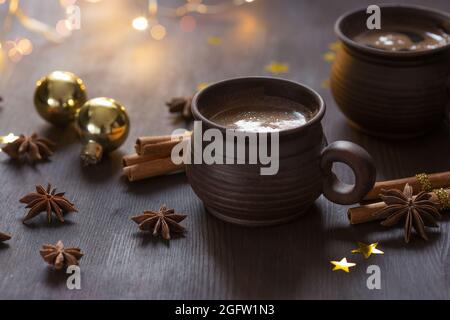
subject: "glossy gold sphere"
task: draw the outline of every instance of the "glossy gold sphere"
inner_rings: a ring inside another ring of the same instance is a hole
[[[73,121],[77,112],[87,100],[85,85],[81,79],[72,73],[63,71],[55,71],[37,81],[34,98],[34,103],[38,112],[44,119],[53,124],[59,126],[66,125]]]
[[[85,164],[94,164],[99,162],[104,152],[109,152],[114,150],[121,146],[126,139],[130,129],[130,123],[128,115],[124,106],[112,99],[102,97],[88,100],[77,113],[76,122],[77,128],[83,144],[84,145],[81,156]]]

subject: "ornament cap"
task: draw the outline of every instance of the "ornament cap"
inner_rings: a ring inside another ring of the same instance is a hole
[[[83,147],[82,151],[80,155],[82,162],[84,166],[95,165],[95,164],[99,163],[102,158],[103,152],[103,148],[99,143],[92,140],[89,140]]]

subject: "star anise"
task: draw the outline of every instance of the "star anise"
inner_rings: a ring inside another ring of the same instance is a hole
[[[158,212],[154,211],[146,211],[141,215],[130,218],[139,225],[139,229],[145,231],[152,231],[153,235],[156,236],[160,235],[166,240],[171,240],[171,234],[182,234],[186,229],[178,223],[182,221],[187,217],[186,215],[176,214],[174,213],[174,209],[169,209],[164,205],[162,205]]]
[[[54,213],[60,222],[64,222],[63,213],[66,212],[77,212],[76,207],[75,209],[74,204],[64,197],[65,193],[56,193],[56,188],[52,190],[51,186],[49,183],[47,189],[40,185],[36,186],[36,193],[31,193],[20,199],[20,202],[27,204],[27,208],[31,208],[22,222],[25,222],[33,218],[45,210],[47,213],[48,222],[50,223],[52,219],[52,211]]]
[[[389,227],[393,226],[400,222],[403,218],[405,221],[405,242],[409,244],[411,232],[413,227],[416,231],[423,239],[428,240],[425,230],[425,227],[430,227],[437,228],[438,226],[436,222],[441,216],[438,210],[438,204],[430,200],[431,194],[424,192],[419,193],[416,197],[413,197],[413,188],[408,184],[406,184],[403,192],[395,189],[387,190],[382,190],[380,197],[385,202],[387,206],[374,214],[374,216],[381,219],[386,219],[380,224]]]
[[[34,133],[30,136],[24,135],[20,135],[16,140],[5,145],[1,150],[14,159],[18,159],[26,155],[31,161],[39,161],[44,159],[48,159],[53,153],[55,148],[55,144],[51,141],[45,138],[41,137]]]
[[[0,242],[4,242],[11,239],[11,236],[7,234],[3,233],[0,232]]]
[[[62,241],[58,241],[56,245],[45,244],[40,251],[40,254],[47,263],[53,266],[58,270],[65,268],[71,265],[78,265],[78,261],[83,257],[83,253],[81,252],[80,248],[65,248]]]
[[[193,97],[176,97],[171,100],[171,101],[165,103],[167,104],[170,113],[179,113],[183,118],[187,120],[191,120],[193,119],[193,115],[191,110],[192,98]]]

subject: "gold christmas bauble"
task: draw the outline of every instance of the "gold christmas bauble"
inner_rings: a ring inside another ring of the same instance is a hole
[[[126,139],[128,135],[130,127],[130,122],[125,107],[113,99],[102,97],[88,100],[77,113],[76,124],[83,146],[81,154],[82,161],[86,165],[95,164],[99,162],[105,152],[109,152],[114,150],[121,146]]]
[[[47,121],[55,125],[61,126],[66,125],[73,121],[77,112],[87,100],[85,85],[81,79],[72,73],[63,71],[55,71],[37,81],[34,98],[34,104],[39,114]]]

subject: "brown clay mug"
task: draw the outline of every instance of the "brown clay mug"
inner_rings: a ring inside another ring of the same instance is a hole
[[[192,110],[195,119],[202,122],[201,135],[208,129],[217,129],[225,135],[227,128],[210,120],[216,113],[236,107],[248,108],[248,97],[277,97],[302,104],[311,111],[312,117],[306,124],[290,129],[279,131],[279,169],[276,175],[260,175],[260,164],[190,164],[186,166],[187,176],[194,191],[203,202],[208,212],[225,221],[241,225],[254,226],[272,225],[287,222],[306,212],[320,195],[324,194],[330,201],[341,204],[351,204],[359,202],[373,186],[376,176],[376,172],[371,156],[361,147],[350,142],[340,141],[327,145],[321,123],[326,107],[323,98],[313,90],[301,84],[282,79],[259,77],[248,77],[228,80],[211,85],[197,93],[193,99]],[[355,176],[355,185],[341,183],[332,171],[332,165],[336,162],[346,163],[353,171]],[[195,150],[193,142],[190,153],[202,152],[208,143],[202,142],[200,150]],[[224,163],[227,155],[224,149]],[[198,129],[194,128],[193,138]]]
[[[358,36],[368,31],[366,22],[369,16],[364,8],[343,15],[336,23],[335,30],[342,44],[332,68],[331,87],[335,100],[351,125],[364,132],[372,135],[389,138],[408,138],[424,134],[439,125],[445,117],[446,106],[450,101],[448,88],[450,76],[450,44],[430,49],[397,51],[391,51],[369,46],[358,41]],[[450,15],[443,12],[418,6],[392,5],[381,5],[381,30],[393,29],[412,28],[419,26],[430,26],[450,34]],[[416,34],[404,33],[414,40],[421,40]]]

